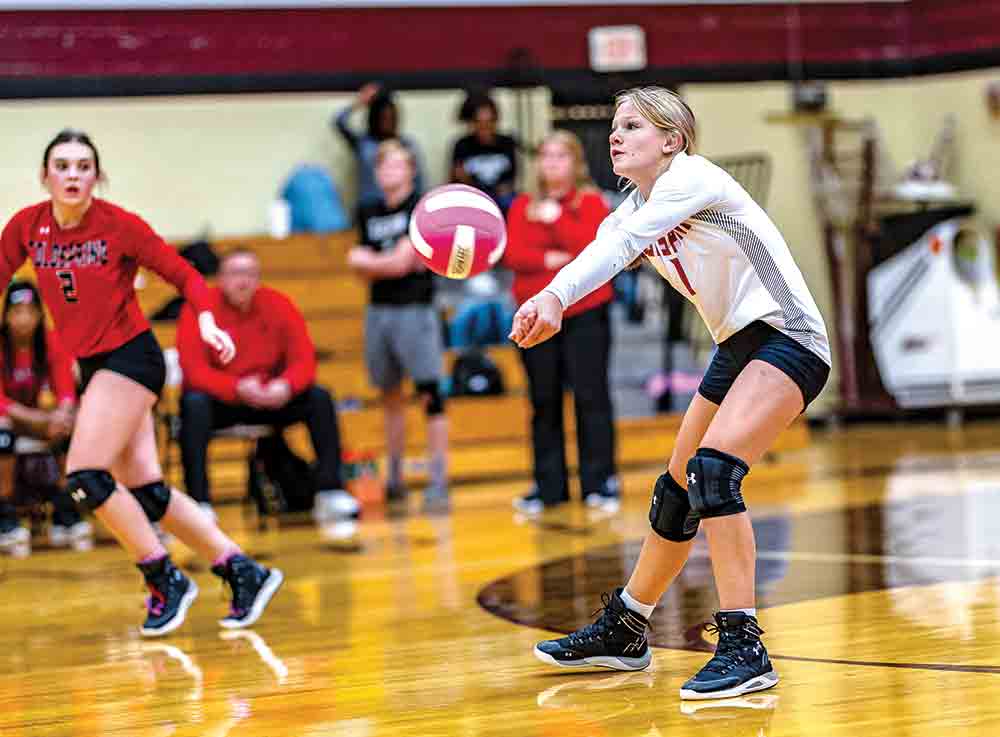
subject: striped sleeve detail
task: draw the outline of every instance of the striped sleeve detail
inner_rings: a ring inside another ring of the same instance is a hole
[[[739,245],[753,267],[764,287],[782,310],[785,328],[789,336],[811,351],[816,352],[814,333],[807,316],[795,299],[792,291],[770,252],[761,238],[752,230],[743,223],[729,215],[717,211],[705,210],[692,216],[692,219],[704,222],[719,228]]]

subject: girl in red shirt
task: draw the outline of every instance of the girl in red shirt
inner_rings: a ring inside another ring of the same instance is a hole
[[[93,512],[135,560],[151,592],[142,635],[159,636],[178,629],[198,592],[196,583],[174,566],[150,523],[155,521],[213,563],[212,571],[230,585],[233,595],[231,612],[219,624],[230,629],[254,624],[282,582],[281,571],[265,568],[246,556],[189,497],[165,485],[158,457],[152,410],[165,381],[164,356],[138,305],[133,286],[138,266],[146,266],[174,285],[197,310],[200,335],[227,363],[236,353],[229,335],[218,328],[207,306],[205,280],[137,216],[92,194],[101,174],[98,150],[84,132],[64,129],[50,143],[43,153],[41,179],[52,198],[18,212],[0,235],[0,283],[5,283],[28,257],[33,261],[40,289],[63,343],[80,364],[83,391],[67,457],[67,490],[80,507]]]
[[[535,486],[529,495],[515,500],[514,507],[529,514],[569,500],[563,420],[563,393],[566,386],[573,387],[582,492],[587,505],[617,512],[619,501],[612,405],[608,385],[608,365],[611,341],[609,307],[614,291],[606,284],[567,310],[563,331],[551,340],[520,352],[528,377],[533,412],[532,429]],[[608,214],[608,207],[590,178],[580,140],[568,131],[554,131],[543,140],[538,149],[538,195],[522,194],[515,199],[508,215],[508,243],[503,261],[514,273],[513,294],[519,306],[543,289],[559,270],[593,241],[599,225]]]
[[[71,358],[61,347],[54,334],[45,328],[41,300],[37,290],[31,282],[19,281],[8,286],[0,326],[0,551],[25,554],[30,553],[30,532],[19,524],[13,501],[16,483],[16,466],[15,445],[18,437],[29,437],[44,441],[60,457],[55,461],[50,454],[44,456],[45,483],[58,482],[57,469],[62,467],[67,442],[72,430],[76,400]],[[92,527],[81,518],[68,496],[61,492],[52,498],[54,511],[50,535],[51,542],[58,546],[86,542],[92,535]],[[43,409],[38,406],[42,389],[47,386],[55,397],[56,405],[53,409]]]

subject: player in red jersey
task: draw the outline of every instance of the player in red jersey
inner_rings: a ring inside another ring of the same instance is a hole
[[[31,553],[31,534],[19,521],[15,504],[19,482],[29,485],[36,492],[44,489],[53,509],[49,533],[50,543],[56,547],[72,546],[78,550],[92,547],[92,527],[83,520],[69,496],[60,488],[60,478],[75,414],[76,394],[72,368],[73,359],[62,348],[54,333],[46,328],[40,296],[32,282],[16,281],[8,286],[0,322],[0,551],[22,556]],[[41,406],[41,396],[47,387],[54,400],[51,407]],[[36,445],[34,452],[25,452],[18,447],[31,439]]]
[[[135,560],[151,593],[142,635],[160,636],[179,628],[198,591],[196,584],[173,564],[150,523],[155,521],[213,563],[212,571],[230,585],[233,595],[231,611],[219,624],[228,628],[247,627],[257,620],[284,578],[280,570],[264,568],[248,557],[189,497],[165,485],[158,457],[152,410],[166,378],[163,354],[139,307],[132,285],[139,265],[150,269],[175,286],[197,310],[200,335],[227,363],[236,354],[230,335],[219,329],[207,308],[205,280],[137,216],[92,194],[101,174],[98,150],[84,132],[64,129],[45,148],[41,178],[52,198],[17,212],[0,235],[0,283],[6,283],[27,257],[33,260],[40,289],[65,348],[80,362],[83,391],[67,458],[67,490],[78,505],[93,512]]]

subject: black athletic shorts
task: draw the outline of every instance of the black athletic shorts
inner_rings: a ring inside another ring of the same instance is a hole
[[[817,355],[777,329],[761,321],[754,321],[718,345],[716,352],[703,378],[698,391],[703,397],[716,404],[721,404],[737,377],[751,360],[761,360],[774,366],[791,378],[801,390],[804,401],[803,411],[816,397],[825,385],[831,368]]]
[[[159,397],[163,388],[166,376],[165,362],[162,349],[151,330],[146,330],[112,351],[78,359],[81,372],[82,385],[80,390],[81,396],[97,371],[104,369],[120,374],[142,385]]]

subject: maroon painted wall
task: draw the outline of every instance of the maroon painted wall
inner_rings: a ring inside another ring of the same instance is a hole
[[[83,84],[105,86],[111,95],[123,85],[153,91],[163,83],[200,85],[271,86],[294,89],[297,83],[329,88],[350,87],[371,76],[396,77],[403,86],[451,85],[454,79],[489,79],[510,65],[511,53],[521,49],[531,77],[587,74],[586,31],[596,25],[635,23],[646,29],[650,68],[654,71],[693,79],[788,78],[791,60],[800,57],[809,76],[890,76],[993,65],[1000,59],[1000,0],[915,0],[909,3],[767,5],[534,7],[450,9],[443,8],[286,10],[26,12],[0,12],[0,94],[33,89],[52,95],[75,78]]]

